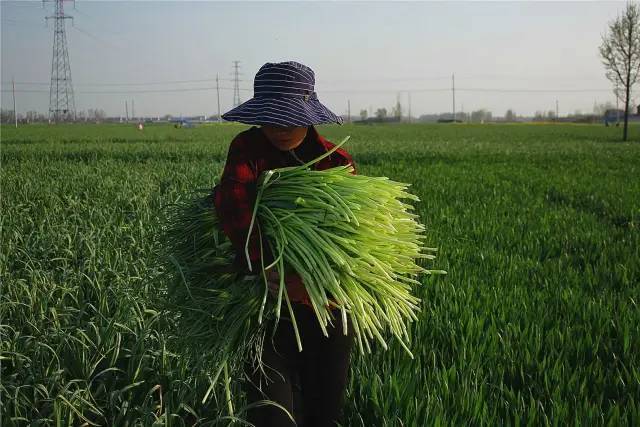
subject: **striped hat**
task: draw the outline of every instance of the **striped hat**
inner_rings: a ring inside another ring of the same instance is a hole
[[[226,120],[255,125],[270,125],[290,127],[297,126],[307,126],[325,123],[342,123],[342,118],[333,113],[319,101],[314,89],[315,79],[313,70],[305,65],[292,61],[278,63],[267,63],[262,66],[256,75],[254,81],[254,97],[221,116]]]

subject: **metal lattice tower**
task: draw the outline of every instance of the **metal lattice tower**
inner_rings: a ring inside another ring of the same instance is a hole
[[[241,102],[240,98],[239,83],[239,78],[240,74],[239,71],[239,67],[240,61],[235,60],[237,61],[233,61],[234,67],[234,92],[233,105],[234,107],[239,106]]]
[[[68,15],[65,15],[63,7],[64,0],[53,0],[55,3],[55,11],[54,15],[46,17],[47,23],[49,19],[54,19],[54,32],[51,77],[49,109],[49,119],[57,122],[66,120],[75,119],[75,106],[68,51],[65,27],[65,20],[74,18]]]

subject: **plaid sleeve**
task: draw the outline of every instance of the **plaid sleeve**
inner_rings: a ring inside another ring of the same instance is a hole
[[[245,252],[245,246],[256,197],[256,184],[258,176],[248,155],[247,144],[242,138],[236,138],[230,145],[226,163],[220,182],[214,189],[214,202],[217,214],[225,234],[230,240],[236,252],[236,265],[246,268],[247,264]],[[259,233],[255,224],[249,242],[249,257],[251,261],[251,271],[255,273],[261,270]],[[267,245],[263,244],[263,250],[266,254],[265,261],[271,257]]]

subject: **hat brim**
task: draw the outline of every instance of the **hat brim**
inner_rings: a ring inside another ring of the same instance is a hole
[[[234,121],[254,125],[270,125],[290,127],[307,126],[329,123],[342,124],[343,119],[332,112],[316,99],[306,100],[300,97],[255,97],[222,115],[222,118],[228,121]]]

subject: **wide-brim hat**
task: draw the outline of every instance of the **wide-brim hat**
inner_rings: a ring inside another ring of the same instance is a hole
[[[343,119],[332,112],[320,102],[314,90],[315,78],[313,70],[305,65],[292,61],[264,64],[257,73],[254,80],[254,97],[222,115],[225,120],[255,125],[270,125],[291,127],[296,126],[307,126],[328,123],[342,123]]]

